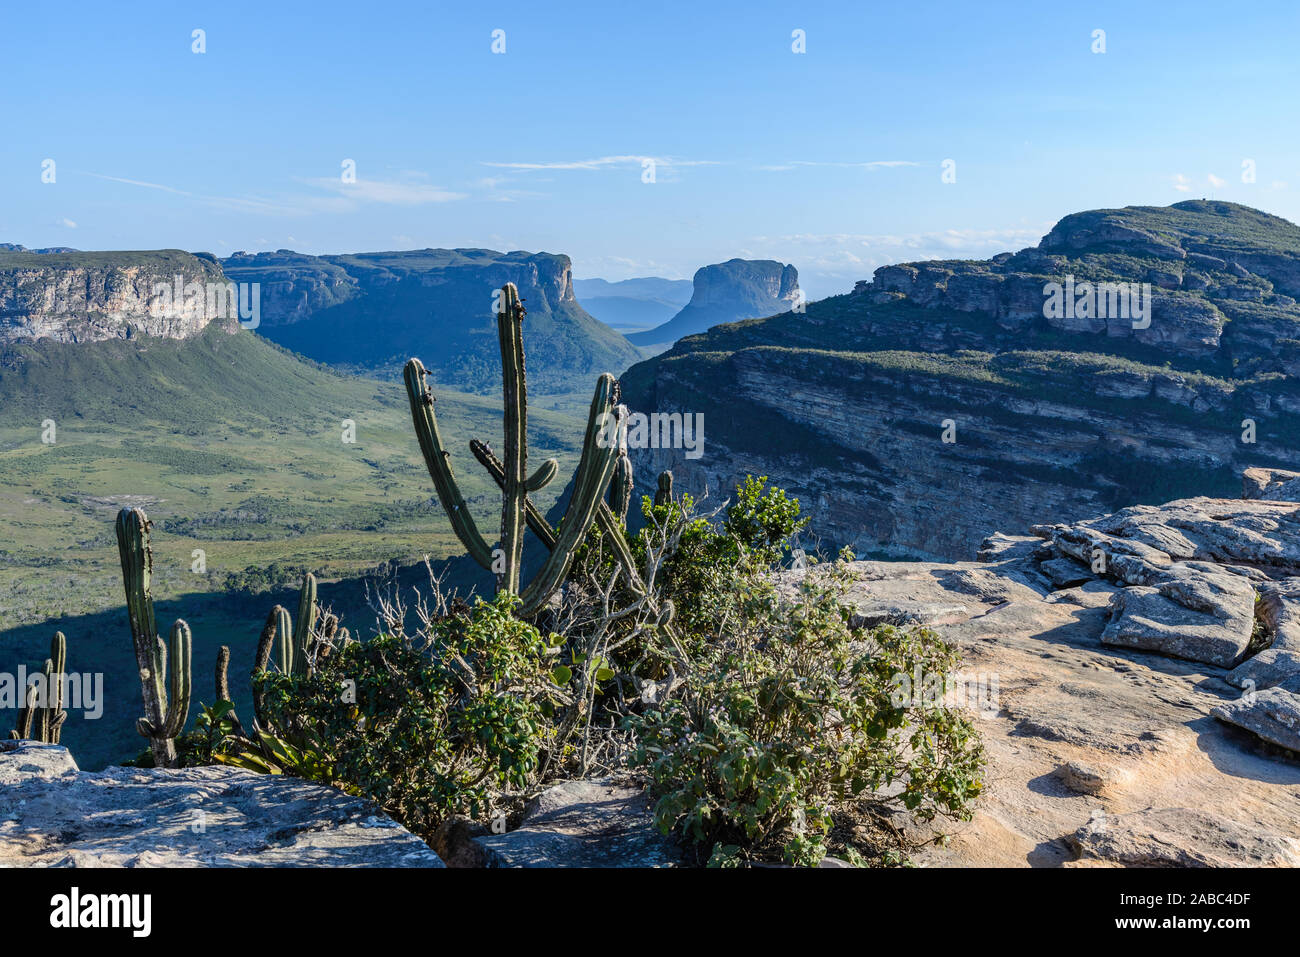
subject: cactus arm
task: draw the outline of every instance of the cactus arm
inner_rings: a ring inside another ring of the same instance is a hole
[[[624,449],[619,455],[609,489],[609,509],[625,525],[630,504],[634,484],[632,466]]]
[[[548,485],[555,477],[558,471],[558,461],[553,458],[547,458],[533,475],[524,482],[527,492],[536,492]]]
[[[18,712],[16,728],[10,734],[10,738],[21,739],[30,739],[34,714],[37,710],[37,690],[34,684],[28,686],[25,696],[25,704]]]
[[[277,605],[270,612],[260,636],[254,668],[250,676],[252,687],[254,718],[254,728],[266,728],[263,706],[264,702],[263,694],[259,689],[258,678],[267,671],[277,632],[279,613],[285,610]]]
[[[192,637],[190,628],[184,620],[178,619],[173,625],[170,636],[171,644],[169,681],[170,697],[163,733],[168,739],[175,738],[183,731],[190,709],[192,685]]]
[[[309,573],[305,576],[301,591],[297,617],[293,634],[294,654],[292,665],[294,675],[304,676],[309,674],[311,665],[309,658],[310,647],[316,623],[317,613],[316,599],[317,595],[317,583],[313,574]]]
[[[581,543],[596,515],[598,505],[602,504],[622,443],[602,441],[611,422],[610,415],[621,437],[627,410],[620,405],[615,411],[613,403],[617,384],[611,375],[603,374],[598,381],[590,410],[585,439],[572,494],[558,533],[556,547],[551,551],[542,567],[522,595],[521,614],[528,616],[536,613],[560,585],[570,566],[575,551]]]
[[[66,637],[62,632],[56,632],[51,642],[52,686],[49,693],[53,695],[53,701],[47,721],[48,743],[59,744],[61,736],[61,729],[67,717],[67,713],[64,709],[64,698],[67,660]]]
[[[504,412],[504,480],[502,486],[502,507],[500,531],[500,546],[504,554],[504,567],[498,575],[498,590],[518,594],[523,542],[524,518],[527,489],[525,485],[527,448],[526,431],[526,393],[525,360],[522,339],[522,324],[523,312],[515,285],[507,282],[502,289],[503,309],[497,316],[502,367]]]
[[[275,609],[275,627],[277,639],[278,655],[277,661],[280,674],[288,675],[292,673],[294,662],[294,655],[292,622],[288,611],[278,604]]]
[[[151,593],[152,556],[148,538],[149,521],[142,509],[121,509],[117,519],[116,528],[128,614],[142,691],[144,716],[137,721],[137,731],[149,738],[156,765],[160,767],[173,767],[176,760],[174,741],[162,733],[168,708],[165,680],[165,654],[157,631]]]
[[[404,378],[418,442],[439,498],[458,537],[469,553],[483,568],[491,570],[492,561],[491,550],[479,531],[458,487],[451,465],[450,457],[443,444],[434,412],[434,398],[426,383],[427,372],[418,359],[410,359],[404,369]]]
[[[528,526],[549,550],[555,548],[556,538],[554,530],[530,499],[525,505],[525,519]],[[476,459],[483,465],[499,486],[503,486],[505,474],[505,467],[485,443],[476,439],[471,441],[470,448]]]

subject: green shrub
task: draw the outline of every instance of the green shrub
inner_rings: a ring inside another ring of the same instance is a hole
[[[914,707],[895,703],[896,675],[916,672],[946,678],[957,665],[957,653],[931,630],[882,628],[869,632],[849,627],[849,609],[840,601],[836,565],[829,576],[805,577],[794,596],[781,597],[771,580],[752,565],[738,571],[729,590],[712,596],[713,614],[726,621],[726,628],[701,650],[680,694],[628,722],[638,741],[632,763],[647,768],[656,797],[655,818],[665,834],[675,828],[720,867],[740,857],[781,858],[792,864],[811,865],[823,858],[834,812],[854,802],[901,806],[923,821],[944,815],[966,820],[981,786],[982,747],[971,723],[961,712],[939,706]]]
[[[259,677],[263,707],[274,734],[292,745],[306,738],[336,781],[378,803],[414,832],[428,835],[452,813],[486,814],[494,793],[505,788],[523,789],[534,772],[548,732],[554,691],[547,658],[559,636],[543,637],[535,627],[514,617],[515,597],[503,595],[492,601],[479,601],[470,611],[433,620],[417,639],[384,633],[366,642],[350,642],[323,659],[309,678],[268,673]]]

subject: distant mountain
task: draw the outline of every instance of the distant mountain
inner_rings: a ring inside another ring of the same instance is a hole
[[[62,250],[28,250],[10,247],[0,251],[0,343],[24,340],[51,340],[79,343],[146,336],[186,339],[200,334],[213,320],[224,319],[229,325],[237,315],[237,302],[229,309],[223,308],[228,302],[207,297],[208,286],[225,282],[220,266],[209,254],[196,255],[178,250],[85,252]],[[168,290],[167,298],[158,295],[160,285]],[[170,294],[179,287],[180,297]]]
[[[691,299],[672,319],[652,329],[630,335],[629,339],[637,345],[648,346],[672,343],[686,336],[703,332],[715,325],[743,319],[764,317],[787,311],[795,304],[799,297],[798,274],[794,266],[773,261],[732,259],[724,263],[702,267],[695,274]]]
[[[669,320],[690,300],[693,284],[686,280],[671,280],[655,277],[645,277],[613,282],[602,279],[574,280],[574,293],[585,309],[605,323],[616,328],[640,330],[660,325]]]
[[[679,341],[670,351],[631,368],[622,378],[625,401],[636,411],[703,412],[707,423],[704,457],[688,460],[680,450],[648,450],[633,456],[641,484],[669,466],[685,491],[730,489],[746,472],[765,474],[800,497],[822,539],[866,551],[891,550],[969,559],[984,536],[1044,522],[1072,521],[1137,503],[1156,503],[1190,495],[1236,496],[1244,467],[1300,468],[1300,229],[1282,218],[1226,202],[1190,201],[1167,207],[1131,207],[1077,213],[1061,219],[1038,246],[980,261],[927,261],[884,266],[850,293],[809,304],[804,312],[733,323]],[[1121,283],[1147,303],[1140,316],[1109,298]]]
[[[427,249],[409,251],[313,256],[285,250],[257,254],[237,253],[221,262],[227,276],[238,282],[260,283],[262,323],[258,331],[288,348],[325,363],[350,371],[396,376],[408,357],[420,357],[439,383],[468,391],[493,391],[500,387],[494,296],[505,282],[515,282],[528,310],[524,328],[530,387],[549,392],[589,388],[591,377],[603,371],[620,372],[640,356],[625,338],[587,313],[574,297],[570,259],[562,255],[470,249]]]

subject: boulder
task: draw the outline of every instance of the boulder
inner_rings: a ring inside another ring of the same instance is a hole
[[[1184,808],[1147,809],[1115,816],[1099,813],[1067,840],[1081,861],[1132,867],[1300,866],[1300,841],[1264,829],[1248,826],[1206,811]]]
[[[1296,693],[1300,688],[1300,676],[1295,676],[1284,684],[1295,690],[1289,690],[1283,685],[1245,695],[1241,698],[1214,708],[1210,713],[1220,720],[1251,732],[1266,741],[1294,752],[1300,752],[1300,697]]]
[[[489,867],[671,867],[682,863],[678,847],[654,826],[649,800],[643,788],[627,783],[605,778],[569,781],[547,789],[532,802],[517,829],[501,834],[490,834],[473,839],[489,852]]]
[[[1269,646],[1234,669],[1227,680],[1238,687],[1260,689],[1280,684],[1292,676],[1300,673],[1300,578],[1290,578],[1283,581],[1261,584],[1256,614],[1271,638]]]
[[[1255,590],[1248,579],[1200,563],[1177,563],[1162,573],[1153,585],[1128,587],[1116,593],[1111,600],[1111,617],[1101,637],[1103,644],[1139,649],[1228,668],[1237,664],[1249,646],[1253,630]]]

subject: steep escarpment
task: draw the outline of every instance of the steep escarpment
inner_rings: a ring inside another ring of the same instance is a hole
[[[793,265],[783,265],[778,261],[733,259],[724,263],[704,266],[695,273],[692,298],[672,319],[655,328],[628,337],[633,343],[646,346],[675,342],[685,336],[700,333],[716,325],[743,319],[768,316],[791,309],[799,299],[798,273]]]
[[[172,250],[125,252],[28,251],[17,246],[0,250],[0,343],[39,340],[77,344],[142,336],[187,339],[200,334],[214,319],[229,327],[237,316],[237,303],[224,296],[227,288],[221,267],[212,256]],[[209,289],[220,289],[222,296],[207,294]]]
[[[626,339],[585,312],[573,295],[571,264],[567,256],[472,249],[428,249],[410,251],[315,257],[284,250],[273,253],[237,254],[223,261],[226,274],[242,282],[259,282],[262,298],[262,334],[315,360],[354,371],[396,376],[407,358],[418,355],[441,383],[476,392],[498,387],[499,359],[495,323],[495,297],[505,282],[515,283],[528,311],[523,333],[529,358],[530,383],[547,391],[587,387],[586,375],[624,369],[640,355]]]
[[[1244,206],[1196,201],[1165,208],[1140,207],[1075,214],[1060,221],[1038,247],[980,262],[922,262],[883,267],[849,294],[813,303],[805,311],[731,324],[680,341],[667,353],[634,367],[623,376],[625,398],[638,411],[704,412],[707,438],[702,458],[688,460],[681,449],[635,451],[639,480],[651,483],[656,470],[670,466],[691,491],[728,489],[747,473],[763,473],[798,493],[812,515],[814,534],[858,548],[968,558],[984,536],[1001,527],[1078,519],[1121,507],[1196,494],[1229,494],[1246,466],[1294,467],[1300,432],[1300,308],[1297,304],[1300,228]],[[1135,283],[1133,310],[1118,315],[1103,290]]]

